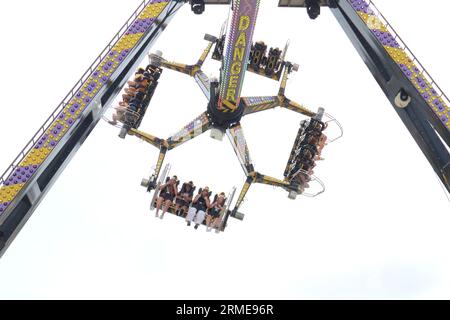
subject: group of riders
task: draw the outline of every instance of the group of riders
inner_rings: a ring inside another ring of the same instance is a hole
[[[211,193],[208,187],[200,188],[198,194],[194,196],[195,187],[192,181],[182,184],[181,190],[178,190],[179,181],[176,175],[169,179],[155,191],[159,193],[156,200],[156,217],[162,219],[169,208],[175,214],[185,218],[188,226],[195,222],[195,229],[205,222],[208,232],[215,228],[219,230],[221,217],[226,201],[225,193],[221,192],[215,196],[213,201],[210,200]],[[317,160],[322,160],[321,153],[327,141],[327,137],[323,132],[328,124],[313,118],[301,122],[300,130],[292,151],[289,165],[285,176],[293,182],[299,185],[302,190],[307,189],[315,168]],[[136,72],[133,80],[127,82],[128,86],[124,89],[124,93],[118,107],[116,107],[110,123],[116,126],[120,121],[124,126],[137,128],[143,117],[157,85],[162,69],[149,65],[145,68],[139,68]],[[158,214],[162,210],[161,216]]]
[[[211,192],[207,186],[199,190],[198,194],[194,196],[195,187],[192,181],[183,184],[180,190],[178,191],[179,181],[176,175],[171,178],[167,179],[166,183],[162,184],[156,192],[159,192],[156,202],[156,217],[163,219],[165,213],[171,209],[177,215],[185,218],[189,227],[194,222],[196,230],[201,224],[206,223],[208,233],[214,228],[219,231],[220,225],[221,215],[225,205],[226,198],[224,192],[219,193],[214,197],[214,201],[211,201]],[[136,72],[132,81],[128,81],[120,102],[113,115],[109,123],[116,126],[119,122],[125,126],[136,128],[143,116],[153,94],[162,71],[162,69],[149,64],[146,68],[139,68]],[[158,214],[162,210],[161,216]]]
[[[112,117],[112,120],[108,122],[113,125],[117,125],[120,122],[133,128],[143,116],[153,94],[162,71],[160,68],[150,65],[145,68],[139,68],[136,72],[133,80],[128,82],[126,87],[122,96],[122,101],[119,102],[119,106],[115,108],[115,112]]]
[[[301,188],[305,189],[309,187],[309,182],[311,181],[311,177],[314,173],[314,169],[318,160],[324,160],[321,156],[322,151],[327,141],[327,136],[322,132],[327,128],[327,124],[321,121],[314,119],[302,121],[298,136],[293,151],[293,155],[291,159],[290,168],[288,176],[293,181],[299,184]]]
[[[178,191],[179,181],[176,175],[167,180],[165,184],[162,184],[156,192],[159,192],[156,202],[156,212],[155,217],[162,219],[167,211],[172,208],[174,213],[178,216],[184,217],[189,227],[194,222],[196,229],[205,222],[208,233],[214,228],[220,228],[220,222],[221,214],[224,208],[226,200],[225,193],[222,192],[215,196],[213,202],[210,199],[212,193],[208,187],[201,188],[196,196],[194,193],[196,188],[192,181],[183,184],[180,190]],[[158,214],[162,208],[162,214]]]

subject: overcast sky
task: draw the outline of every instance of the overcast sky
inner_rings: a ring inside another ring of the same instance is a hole
[[[120,140],[116,129],[101,121],[0,261],[0,298],[64,298],[212,299],[389,298],[450,298],[449,201],[432,169],[331,13],[325,9],[317,21],[310,21],[304,10],[277,8],[276,1],[263,0],[254,40],[263,40],[270,46],[282,48],[288,38],[292,42],[286,59],[300,64],[300,70],[291,76],[286,95],[314,110],[323,107],[342,122],[346,137],[323,150],[325,161],[318,165],[316,173],[326,184],[327,192],[318,197],[289,200],[285,191],[258,185],[251,187],[241,211],[246,214],[244,221],[231,220],[225,233],[219,235],[187,227],[182,220],[172,216],[157,221],[149,210],[150,197],[140,185],[141,178],[148,176],[157,159],[158,151],[132,137]],[[0,52],[1,87],[0,169],[6,167],[141,1],[137,0],[117,0],[39,1],[24,0],[0,3],[0,26],[2,41]],[[447,17],[450,7],[447,1],[379,0],[375,3],[445,91],[450,91]],[[206,134],[168,154],[167,161],[181,180],[192,180],[199,186],[207,185],[214,191],[229,191],[234,185],[240,190],[245,177],[228,141],[216,142]],[[242,122],[256,170],[281,179],[302,116],[286,110],[277,109],[245,117]],[[206,99],[191,78],[165,69],[141,129],[165,139],[206,109]],[[228,7],[211,7],[201,16],[194,16],[187,5],[176,16],[153,49],[162,50],[166,59],[194,64],[206,45],[204,33],[217,34],[228,13]],[[279,90],[276,82],[247,73],[242,95],[274,95]],[[208,75],[218,75],[219,62],[208,60],[204,68]]]

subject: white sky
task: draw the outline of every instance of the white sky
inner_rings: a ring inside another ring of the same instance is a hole
[[[93,132],[0,261],[0,298],[125,298],[176,299],[381,298],[450,298],[449,202],[433,171],[330,11],[325,9],[318,20],[310,21],[303,9],[278,9],[275,1],[264,0],[255,32],[255,40],[263,40],[271,46],[283,47],[286,40],[292,39],[287,59],[300,64],[300,71],[292,76],[287,89],[287,96],[314,109],[322,106],[341,121],[345,129],[345,138],[324,150],[325,161],[318,166],[316,173],[327,185],[327,192],[316,199],[302,198],[291,202],[284,191],[258,185],[252,187],[242,208],[247,217],[243,222],[231,220],[226,233],[218,235],[187,228],[182,220],[169,216],[160,222],[149,209],[150,197],[140,185],[141,178],[148,175],[157,158],[157,150],[130,137],[120,140],[115,129],[102,122]],[[101,0],[89,1],[24,0],[3,2],[0,6],[0,26],[2,41],[0,52],[1,138],[0,169],[5,168],[135,8],[140,1]],[[449,61],[446,40],[449,5],[446,1],[379,0],[375,3],[445,91],[450,91]],[[241,187],[245,178],[229,143],[213,141],[207,134],[169,153],[167,160],[181,180],[190,180],[218,191],[228,191],[233,186]],[[302,116],[278,109],[250,116],[242,122],[257,171],[279,177],[282,173]],[[192,79],[166,69],[141,129],[162,137],[171,135],[206,108],[205,98]],[[195,62],[205,46],[204,33],[217,34],[227,15],[227,7],[209,7],[203,16],[194,16],[186,5],[174,19],[153,49],[161,49],[167,59],[190,63]],[[274,95],[278,89],[278,83],[247,74],[243,95]],[[207,74],[218,74],[219,62],[209,60],[204,67]]]

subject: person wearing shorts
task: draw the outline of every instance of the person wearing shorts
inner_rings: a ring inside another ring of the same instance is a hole
[[[163,219],[164,215],[172,204],[174,200],[177,195],[177,177],[175,176],[170,179],[167,183],[160,186],[160,191],[156,206],[156,212],[155,217],[159,217],[158,213],[162,206],[163,211],[159,219]]]
[[[176,199],[175,213],[179,216],[185,216],[188,210],[189,205],[191,202],[193,197],[194,187],[192,180],[188,183],[184,183]]]
[[[318,153],[317,158],[318,156],[318,160],[325,160],[321,156],[322,151],[326,144],[328,139],[326,135],[322,133],[319,139],[319,141],[317,145]]]
[[[223,192],[218,195],[217,199],[213,203],[206,218],[206,223],[207,229],[205,231],[210,232],[212,228],[212,225],[215,224],[216,220],[220,218],[220,214],[225,204],[225,193]]]
[[[206,187],[194,198],[192,206],[189,209],[186,218],[187,225],[190,226],[191,222],[195,222],[195,229],[197,229],[200,224],[202,224],[205,219],[207,209],[210,207],[209,193],[209,189],[210,188]]]
[[[145,96],[145,91],[144,87],[139,84],[133,97],[130,101],[129,106],[130,104],[130,109],[134,112],[138,112],[138,110]]]

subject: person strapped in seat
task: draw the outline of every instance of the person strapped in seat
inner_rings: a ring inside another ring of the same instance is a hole
[[[160,76],[163,70],[155,66],[149,65],[148,65],[146,69],[147,72],[150,73],[152,80],[156,81],[154,82],[158,81]]]
[[[295,180],[299,185],[305,188],[309,188],[309,183],[311,180],[311,175],[314,173],[313,168],[315,167],[315,163],[312,162],[308,164],[300,163],[294,168],[293,172],[296,173]]]
[[[195,229],[197,229],[199,225],[203,223],[205,219],[207,211],[211,204],[210,201],[211,192],[210,192],[208,187],[199,190],[199,193],[194,199],[191,206],[188,211],[186,218],[187,225],[190,226],[192,222],[195,222]]]
[[[327,124],[323,122],[316,119],[311,119],[308,126],[307,131],[310,130],[317,131],[321,133],[322,132],[327,128]]]
[[[303,159],[314,160],[316,156],[317,152],[317,147],[314,145],[309,144],[305,143],[305,144],[302,143],[299,148],[295,151],[296,159]]]
[[[207,215],[206,220],[206,224],[207,228],[206,231],[209,232],[212,230],[212,227],[220,217],[220,214],[223,209],[225,205],[226,200],[224,192],[219,193],[221,194],[215,196],[214,202],[212,203]]]
[[[175,203],[175,207],[174,211],[177,216],[182,216],[183,218],[187,214],[188,208],[190,204],[192,201],[194,192],[196,188],[191,180],[190,182],[186,183],[183,184],[181,189],[176,199]]]
[[[312,118],[310,122],[302,122],[301,127],[304,128],[303,133],[301,137],[301,141],[300,146],[308,145],[316,147],[316,151],[315,160],[323,160],[321,157],[321,153],[325,145],[327,140],[327,136],[322,132],[327,128],[327,124]]]
[[[130,101],[129,106],[130,110],[134,112],[139,112],[140,107],[145,97],[148,88],[152,80],[151,79],[151,74],[146,71],[145,71],[141,74],[140,74],[136,77],[134,82],[129,82],[130,88],[134,93],[133,97]]]
[[[156,207],[156,212],[155,217],[159,217],[158,213],[162,206],[163,211],[159,219],[163,219],[165,214],[173,203],[174,200],[178,193],[178,184],[179,182],[177,176],[173,176],[172,178],[168,179],[166,183],[160,186],[159,192],[159,196],[157,200]]]
[[[309,131],[304,137],[303,141],[301,142],[301,146],[309,145],[310,146],[314,148],[315,152],[315,159],[318,160],[323,160],[323,158],[321,158],[321,154],[326,142],[327,138],[324,134],[316,131]]]
[[[132,110],[130,107],[131,102],[136,103],[135,98],[138,92],[139,84],[142,80],[146,71],[142,68],[140,68],[136,71],[134,81],[128,81],[128,87],[124,89],[124,93],[122,96],[122,100],[117,108],[116,107],[116,112],[112,115],[113,120],[108,122],[111,124],[116,126],[118,122],[127,123],[125,122],[132,123],[136,121],[136,115],[126,111]]]

